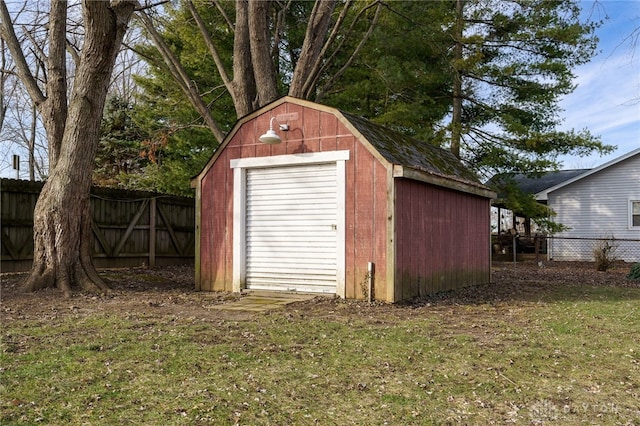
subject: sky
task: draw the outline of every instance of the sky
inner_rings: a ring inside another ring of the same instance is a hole
[[[592,19],[603,19],[604,23],[595,33],[599,37],[598,54],[589,63],[575,69],[577,89],[564,98],[560,105],[564,109],[562,130],[575,129],[575,130],[588,129],[592,134],[600,136],[603,143],[618,146],[615,151],[604,156],[597,154],[586,157],[577,157],[565,156],[560,158],[563,164],[562,169],[593,168],[619,157],[640,146],[640,33],[640,0],[601,0],[597,1],[581,1],[584,17],[591,15]],[[630,40],[635,30],[637,39],[635,44]]]

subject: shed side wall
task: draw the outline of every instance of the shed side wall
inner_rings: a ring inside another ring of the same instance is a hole
[[[432,293],[490,282],[490,205],[488,199],[407,179],[396,179],[396,300],[407,299]]]

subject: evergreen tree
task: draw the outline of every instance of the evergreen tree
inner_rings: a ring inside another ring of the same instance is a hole
[[[131,118],[133,107],[119,97],[111,97],[107,102],[100,130],[101,136],[99,142],[93,178],[93,183],[100,186],[117,187],[122,187],[127,175],[140,172],[147,161],[141,155],[141,142],[146,138],[144,133]]]
[[[595,23],[581,23],[579,19],[580,6],[575,0],[552,1],[536,0],[526,1],[456,0],[454,18],[448,29],[453,41],[450,68],[452,76],[452,116],[450,128],[450,146],[452,151],[476,170],[491,174],[495,172],[517,172],[534,173],[556,168],[558,155],[568,154],[585,155],[594,152],[607,152],[611,149],[587,130],[558,131],[558,127],[561,123],[559,101],[574,90],[574,68],[589,61],[595,53],[597,40],[594,35]]]
[[[185,94],[181,84],[172,75],[157,49],[152,45],[141,43],[134,48],[149,64],[147,75],[135,77],[140,90],[132,116],[138,126],[144,130],[146,137],[141,141],[140,154],[147,162],[142,172],[123,176],[122,183],[124,187],[185,195],[193,195],[190,185],[190,179],[199,172],[218,145],[218,141],[204,118]],[[166,15],[159,19],[162,23],[160,29],[163,38],[179,60],[188,78],[197,89],[202,103],[206,105],[210,115],[224,133],[228,132],[236,120],[233,102],[219,75],[200,34],[194,30],[193,16],[185,7],[177,7],[169,4],[165,7]],[[202,19],[211,23],[211,31],[218,44],[222,57],[230,62],[232,56],[233,36],[214,9],[204,7],[201,12]]]
[[[442,144],[442,127],[439,123],[451,109],[451,80],[448,71],[448,52],[451,41],[450,36],[442,30],[442,23],[449,19],[450,8],[447,2],[425,2],[406,1],[388,3],[378,22],[372,36],[350,67],[328,93],[322,95],[319,100],[333,106],[357,114],[406,134],[438,145]]]

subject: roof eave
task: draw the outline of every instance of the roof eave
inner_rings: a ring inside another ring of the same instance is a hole
[[[497,194],[481,184],[475,184],[465,181],[455,179],[450,176],[442,176],[395,164],[393,167],[393,178],[404,178],[411,179],[458,191],[467,193],[486,198],[491,199],[497,198]]]

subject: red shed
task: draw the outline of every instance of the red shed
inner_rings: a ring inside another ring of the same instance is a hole
[[[284,97],[239,120],[201,172],[191,183],[196,189],[196,288],[208,291],[233,291],[256,290],[330,293],[346,298],[367,298],[369,278],[372,278],[374,299],[394,302],[430,293],[490,282],[490,199],[496,195],[487,188],[449,152],[397,133],[359,117],[325,106],[289,97]],[[261,135],[271,127],[275,139],[265,140]]]

